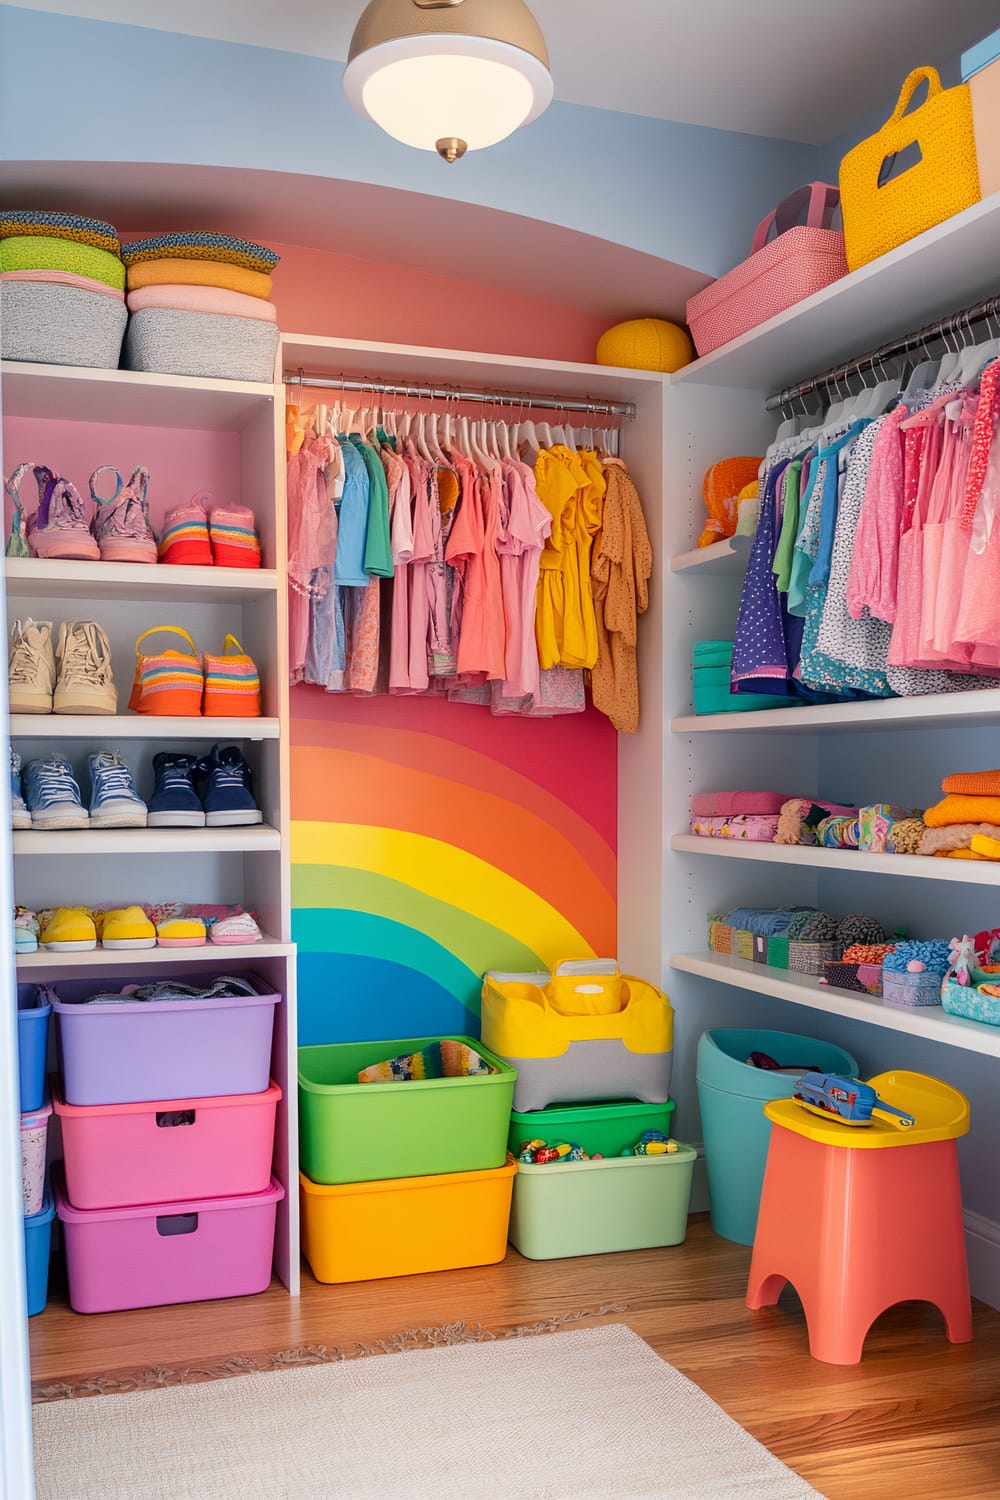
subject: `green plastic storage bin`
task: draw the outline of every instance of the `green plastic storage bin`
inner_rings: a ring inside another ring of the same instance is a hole
[[[617,1158],[600,1161],[552,1163],[540,1166],[520,1164],[515,1180],[509,1235],[510,1243],[526,1258],[544,1260],[672,1245],[684,1241],[696,1150],[680,1143],[675,1153],[656,1156]]]
[[[509,1123],[517,1071],[472,1037],[460,1036],[447,1039],[464,1042],[498,1070],[494,1074],[385,1083],[357,1083],[359,1070],[394,1056],[416,1051],[444,1038],[439,1037],[312,1046],[299,1049],[300,1160],[302,1170],[313,1182],[327,1186],[366,1181],[493,1169],[505,1164]]]
[[[675,1106],[672,1099],[661,1105],[622,1100],[599,1104],[579,1103],[530,1112],[512,1111],[508,1148],[516,1158],[521,1145],[532,1139],[577,1143],[590,1155],[616,1156],[623,1148],[633,1146],[645,1130],[656,1129],[669,1136],[671,1119]]]

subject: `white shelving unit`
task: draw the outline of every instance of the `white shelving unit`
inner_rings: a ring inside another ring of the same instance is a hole
[[[909,855],[878,854],[809,846],[734,841],[689,835],[674,835],[669,842],[672,850],[694,856],[733,859],[758,863],[785,865],[830,872],[848,872],[854,876],[885,876],[894,879],[920,879],[1000,887],[1000,864],[959,860],[947,860]]]
[[[719,542],[704,548],[698,548],[672,557],[669,564],[671,573],[687,572],[696,569],[702,576],[713,575],[733,577],[743,577],[752,544],[751,538],[740,535]]]
[[[71,741],[96,741],[102,739],[116,744],[123,739],[166,741],[171,744],[196,740],[209,742],[239,739],[251,741],[281,739],[282,726],[279,718],[190,718],[167,716],[151,716],[128,713],[108,716],[90,715],[39,715],[17,714],[10,716],[10,734],[18,740]]]

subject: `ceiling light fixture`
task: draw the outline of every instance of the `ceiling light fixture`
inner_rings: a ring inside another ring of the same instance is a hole
[[[400,142],[420,149],[433,150],[451,163],[470,151],[495,144],[540,115],[552,100],[553,88],[544,36],[524,0],[371,0],[355,27],[343,80],[347,100],[362,114]]]

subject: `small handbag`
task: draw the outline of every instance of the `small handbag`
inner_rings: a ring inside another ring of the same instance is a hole
[[[261,713],[259,673],[255,664],[234,635],[226,634],[222,654],[205,653],[205,662],[203,715],[207,717],[259,717]]]
[[[905,80],[892,115],[880,130],[854,147],[841,161],[839,178],[847,260],[852,271],[976,203],[981,197],[969,84],[943,89],[936,69],[927,67],[914,70]],[[885,176],[895,156],[914,145],[919,148],[920,160],[895,177]],[[915,91],[926,79],[929,93],[923,104],[906,114]]]
[[[190,635],[181,627],[152,627],[136,639],[136,670],[128,708],[143,714],[186,717],[201,716],[204,685],[204,672],[202,659]],[[190,650],[182,652],[172,648],[146,655],[140,649],[145,639],[158,634],[171,634],[181,637]]]

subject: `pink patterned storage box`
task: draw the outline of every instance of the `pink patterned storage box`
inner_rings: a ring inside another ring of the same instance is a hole
[[[839,202],[839,190],[831,184],[811,183],[792,192],[758,225],[749,258],[687,301],[686,317],[699,357],[744,334],[848,273],[843,232],[830,227]],[[776,238],[767,240],[773,227]]]
[[[97,1211],[80,1211],[69,1205],[61,1172],[53,1171],[53,1192],[58,1216],[63,1225],[70,1305],[78,1313],[96,1313],[250,1295],[265,1291],[271,1278],[277,1202],[285,1196],[284,1189],[274,1178],[266,1191],[256,1194]]]
[[[61,1122],[67,1199],[75,1209],[96,1210],[134,1205],[260,1193],[267,1189],[271,1176],[276,1109],[282,1090],[273,1082],[265,1092],[249,1095],[82,1107],[68,1105],[54,1089],[53,1107]]]
[[[53,1107],[46,1101],[40,1109],[20,1115],[20,1136],[22,1171],[23,1211],[25,1216],[36,1215],[42,1207],[44,1192],[48,1125]]]

